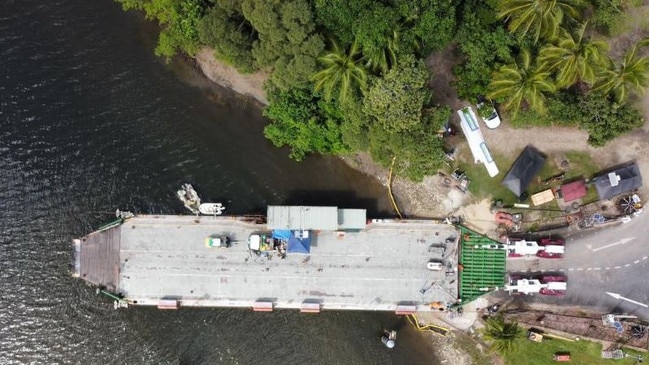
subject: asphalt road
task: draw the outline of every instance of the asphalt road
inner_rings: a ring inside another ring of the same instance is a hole
[[[649,321],[649,247],[647,243],[649,235],[649,213],[646,212],[630,222],[603,229],[582,231],[570,236],[566,241],[564,259],[540,259],[535,257],[529,260],[523,259],[508,260],[508,272],[530,272],[563,272],[568,277],[568,289],[565,296],[557,297],[550,297],[539,295],[525,297],[525,301],[530,302],[579,307],[587,307],[603,312],[632,314]],[[607,292],[618,294],[623,298],[617,299],[607,294]]]

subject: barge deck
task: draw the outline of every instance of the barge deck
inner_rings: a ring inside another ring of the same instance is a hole
[[[161,308],[196,307],[246,307],[261,311],[285,308],[313,312],[328,309],[369,310],[395,311],[403,314],[418,311],[442,310],[459,302],[458,251],[459,231],[453,226],[428,220],[372,220],[361,230],[311,230],[310,253],[290,253],[283,255],[257,255],[248,248],[248,238],[252,233],[269,230],[268,225],[251,222],[239,217],[210,217],[155,215],[140,215],[127,219],[123,223],[75,240],[75,275],[95,286],[102,287],[120,297],[129,305],[157,306]],[[205,238],[212,235],[223,235],[230,238],[230,248],[206,247]],[[430,270],[429,262],[443,262],[442,269]]]

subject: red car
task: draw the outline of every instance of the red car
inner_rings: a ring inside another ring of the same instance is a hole
[[[566,290],[567,286],[567,278],[562,275],[545,275],[538,278],[542,284],[547,284],[547,287],[542,288],[539,292],[540,294],[545,295],[556,296],[565,295]]]
[[[539,242],[540,245],[564,245],[565,241],[563,238],[557,237],[546,237],[540,239]]]

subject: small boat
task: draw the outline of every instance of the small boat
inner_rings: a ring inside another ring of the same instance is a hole
[[[394,330],[384,330],[384,332],[382,336],[381,337],[381,341],[387,348],[391,349],[395,347],[396,343],[396,338],[397,332]]]
[[[225,209],[225,207],[221,204],[223,203],[204,203],[199,205],[198,209],[201,214],[206,215],[221,215]]]
[[[186,183],[182,185],[181,189],[177,191],[177,195],[183,203],[185,207],[195,214],[200,214],[198,208],[201,204],[200,198],[196,192],[193,188],[191,184]]]

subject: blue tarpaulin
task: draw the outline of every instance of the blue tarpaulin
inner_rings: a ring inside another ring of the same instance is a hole
[[[272,238],[274,238],[288,241],[293,234],[290,230],[273,230],[272,233]]]
[[[296,235],[294,231],[286,230],[273,230],[272,238],[275,238],[287,241],[287,253],[310,253],[310,248],[311,240],[308,234],[308,231],[295,231],[300,235],[299,239]]]

